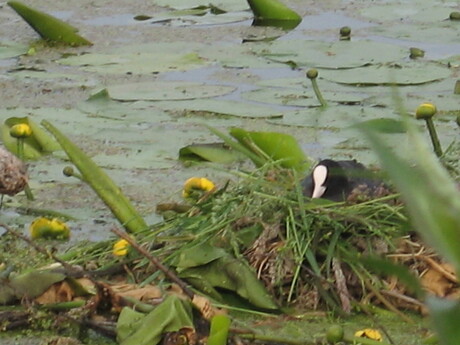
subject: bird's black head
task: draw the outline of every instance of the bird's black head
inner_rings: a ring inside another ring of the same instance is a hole
[[[323,198],[338,201],[344,199],[349,187],[349,182],[344,170],[337,161],[327,159],[321,161],[316,165],[311,174],[303,181],[304,193],[311,198]]]

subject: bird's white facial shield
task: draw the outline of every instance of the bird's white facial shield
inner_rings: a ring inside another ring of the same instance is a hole
[[[326,186],[324,186],[328,173],[328,170],[326,166],[322,165],[319,165],[314,168],[312,176],[313,178],[313,192],[311,198],[319,198],[323,196],[326,190]]]

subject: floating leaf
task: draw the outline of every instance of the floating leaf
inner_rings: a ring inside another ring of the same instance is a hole
[[[200,83],[188,82],[143,82],[139,83],[131,83],[109,86],[107,89],[109,94],[112,99],[124,101],[145,100],[153,101],[164,100],[184,100],[200,98],[209,98],[224,95],[233,92],[236,88],[229,86],[209,85]]]
[[[120,189],[101,168],[100,168],[82,151],[48,121],[43,120],[42,124],[46,129],[52,133],[65,151],[73,163],[78,168],[84,179],[93,189],[110,209],[127,231],[132,232],[137,232],[147,228],[146,223],[134,208],[130,202]]]
[[[21,55],[26,54],[29,48],[28,46],[20,44],[7,42],[0,42],[0,60],[2,59],[6,59],[15,57]]]
[[[64,43],[74,46],[89,45],[93,44],[81,36],[77,34],[77,29],[70,25],[52,16],[29,7],[17,1],[11,1],[6,3],[11,7],[45,40]]]
[[[452,74],[449,68],[433,64],[422,63],[418,64],[413,63],[409,65],[379,66],[371,66],[353,69],[332,71],[330,70],[324,70],[320,72],[321,77],[338,83],[358,85],[415,85],[428,83],[446,78]]]
[[[306,107],[319,106],[319,103],[312,89],[302,88],[297,89],[273,88],[264,88],[250,91],[242,94],[242,97],[246,99],[263,103],[277,104],[281,105]],[[365,99],[369,97],[368,95],[363,93],[337,92],[326,91],[321,93],[327,101],[343,104],[359,104]]]
[[[189,0],[185,1],[181,0],[155,0],[154,3],[160,6],[168,7],[176,9],[189,9],[201,7],[208,7],[211,1],[207,0]],[[246,0],[217,0],[212,2],[213,6],[221,9],[227,12],[248,10],[249,8],[248,4]]]
[[[246,158],[245,156],[238,152],[233,150],[221,143],[212,143],[210,144],[195,144],[189,145],[184,147],[179,150],[179,159],[183,161],[207,161],[226,164],[229,163]]]
[[[185,70],[202,67],[206,62],[201,59],[197,52],[203,46],[199,43],[183,42],[175,42],[171,43],[158,43],[149,46],[143,45],[125,46],[122,53],[118,49],[107,53],[94,53],[71,56],[57,60],[60,63],[66,65],[81,66],[81,69],[92,72],[103,73],[126,74],[126,73],[147,75],[147,74],[173,70]]]
[[[232,128],[229,133],[240,142],[244,146],[256,154],[263,154],[275,161],[279,161],[281,166],[294,169],[303,172],[309,168],[311,161],[303,152],[295,138],[287,134],[272,132],[254,132],[246,131],[240,128]]]
[[[364,66],[368,64],[375,64],[392,62],[401,60],[408,56],[408,50],[398,46],[377,42],[364,40],[362,41],[345,41],[329,42],[302,40],[279,40],[266,44],[257,43],[253,45],[253,49],[261,55],[275,61],[289,63],[294,63],[298,66],[338,69]],[[320,76],[321,78],[323,73],[321,70]]]
[[[37,159],[43,155],[61,149],[58,143],[37,124],[29,117],[13,117],[6,119],[4,124],[0,126],[1,132],[1,137],[4,144],[10,152],[17,154],[17,139],[12,137],[10,134],[11,127],[18,124],[26,124],[32,129],[32,135],[24,139],[24,158],[29,159]]]
[[[267,106],[251,103],[226,100],[206,99],[199,99],[199,100],[164,102],[158,102],[154,105],[165,110],[186,112],[207,113],[240,117],[251,118],[280,118],[283,116],[282,112]]]

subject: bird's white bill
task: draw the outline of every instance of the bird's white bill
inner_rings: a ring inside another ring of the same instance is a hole
[[[326,188],[324,185],[325,182],[327,177],[328,171],[327,167],[322,165],[318,165],[313,171],[313,186],[314,184],[313,192],[311,197],[314,198],[318,198],[322,197],[326,190]]]

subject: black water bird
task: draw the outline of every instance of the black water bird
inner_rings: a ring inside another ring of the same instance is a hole
[[[321,161],[315,166],[310,175],[305,178],[302,182],[303,194],[312,198],[322,198],[334,201],[345,201],[352,195],[361,193],[369,198],[385,195],[386,186],[378,176],[374,172],[368,169],[362,164],[354,160],[343,160],[335,161],[330,159],[326,159]]]

